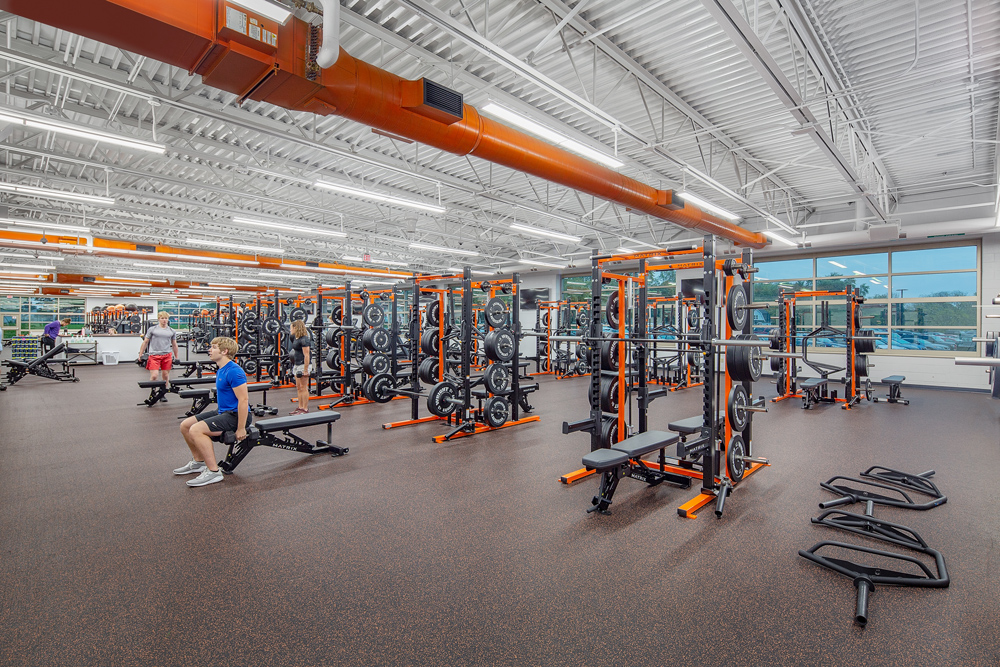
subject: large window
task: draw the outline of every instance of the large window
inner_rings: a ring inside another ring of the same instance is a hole
[[[83,327],[85,300],[80,298],[48,296],[0,296],[0,330],[4,339],[25,335],[40,336],[46,324],[58,319],[69,318],[71,322],[68,328],[71,333]]]
[[[872,329],[878,338],[876,349],[935,352],[974,352],[977,331],[980,276],[978,245],[958,245],[850,254],[826,255],[788,260],[760,261],[755,288],[755,300],[759,302],[775,301],[780,290],[818,290],[843,291],[849,284],[867,298],[863,310],[863,326]],[[812,299],[798,299],[797,306],[800,332],[821,322],[821,305],[823,296]],[[841,297],[830,297],[828,325],[842,329],[846,323],[846,309]],[[775,320],[776,309],[772,308],[765,312],[767,323],[760,323],[763,331]],[[838,346],[837,341],[817,339],[816,346]]]

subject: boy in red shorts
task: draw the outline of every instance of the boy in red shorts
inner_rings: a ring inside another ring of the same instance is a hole
[[[179,351],[176,339],[176,333],[168,324],[170,316],[170,312],[160,311],[158,315],[158,325],[149,328],[139,351],[140,356],[148,350],[147,368],[150,372],[150,381],[156,381],[158,370],[160,375],[160,380],[169,381],[169,372],[172,367],[173,358],[179,358]]]

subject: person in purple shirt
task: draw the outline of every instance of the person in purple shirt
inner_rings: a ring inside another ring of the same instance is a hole
[[[42,347],[42,353],[47,352],[53,348],[55,344],[55,340],[59,335],[61,327],[64,326],[68,327],[71,321],[68,317],[63,319],[51,322],[45,326],[41,339]]]

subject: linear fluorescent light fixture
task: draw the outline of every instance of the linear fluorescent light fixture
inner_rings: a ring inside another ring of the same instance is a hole
[[[579,237],[567,234],[546,230],[524,225],[519,223],[511,223],[509,228],[520,232],[536,236],[549,237],[573,243],[579,243],[582,239]]]
[[[173,274],[151,273],[147,271],[117,270],[115,274],[130,275],[136,275],[145,276],[149,279],[170,278],[183,278],[184,276],[180,274]]]
[[[284,250],[280,248],[276,248],[245,245],[219,241],[188,238],[183,243],[190,245],[225,248],[241,250],[258,253],[273,254],[283,254]],[[219,261],[223,258],[219,258],[214,261]],[[225,260],[228,261],[238,261],[236,260]]]
[[[336,230],[317,228],[250,218],[239,216],[233,216],[231,219],[233,223],[243,224],[304,234],[321,235],[336,237],[346,237],[347,233]]]
[[[89,227],[73,225],[59,224],[33,220],[4,218],[0,218],[0,224],[12,225],[22,227],[29,227],[38,230],[49,230],[70,231],[84,233],[90,233],[91,229]]]
[[[864,273],[860,271],[854,270],[853,273],[860,276],[864,275]]]
[[[538,266],[550,268],[555,268],[559,269],[566,268],[566,264],[555,264],[533,260],[521,260],[519,264],[534,266]]]
[[[29,271],[17,270],[0,267],[0,273],[12,274],[25,275],[29,275],[35,277],[39,277],[40,275],[38,271]]]
[[[292,12],[281,6],[266,0],[228,0],[233,4],[243,7],[272,20],[276,21],[280,24],[284,24],[291,15]]]
[[[138,267],[148,267],[160,269],[166,268],[185,271],[210,272],[211,269],[200,267],[195,267],[179,266],[171,262],[162,262],[158,263],[154,262],[133,262],[132,265]]]
[[[682,191],[677,193],[678,196],[701,209],[717,215],[731,221],[738,221],[742,217],[723,208],[713,204],[687,191]]]
[[[17,185],[6,183],[0,183],[0,191],[41,198],[56,199],[75,202],[109,206],[114,205],[116,201],[115,198],[83,194],[37,187],[31,186]]]
[[[146,151],[163,155],[165,151],[165,145],[124,136],[69,123],[55,119],[41,118],[7,109],[1,109],[0,114],[0,121],[18,124],[33,128],[100,142],[113,144],[133,149]]]
[[[588,158],[611,168],[616,169],[623,167],[624,162],[555,131],[520,114],[491,102],[485,105],[481,110],[566,150]]]
[[[54,270],[56,267],[53,265],[31,264],[0,264],[0,269],[14,268],[15,269],[23,268],[38,269],[43,269]]]
[[[16,253],[10,253],[0,252],[0,257],[5,257],[17,259],[28,260],[60,261],[65,261],[64,257],[51,256],[37,257],[33,255],[28,255]]]
[[[764,230],[763,234],[774,240],[793,247],[798,247],[798,243],[778,234],[775,232],[768,230]]]
[[[447,211],[445,207],[426,203],[382,194],[362,189],[321,180],[316,180],[315,185],[319,187],[346,194],[352,195],[371,200],[378,201],[398,206],[413,208],[435,213],[443,214]]]
[[[471,256],[479,256],[479,253],[475,251],[463,250],[421,243],[410,243],[409,246],[412,249],[426,250],[431,251]]]
[[[497,272],[493,271],[489,271],[479,270],[474,269],[470,271],[473,275],[486,276],[494,275]]]
[[[832,260],[828,260],[828,263],[842,269],[846,269],[848,268],[844,265]]]

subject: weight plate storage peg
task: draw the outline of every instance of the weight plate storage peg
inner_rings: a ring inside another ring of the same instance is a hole
[[[458,406],[458,387],[454,384],[447,381],[435,384],[431,389],[427,398],[427,407],[429,412],[434,415],[440,417],[446,417],[452,414]]]
[[[617,371],[619,367],[619,341],[606,341],[601,342],[601,369],[607,371]]]
[[[741,435],[734,434],[728,445],[726,458],[727,464],[727,471],[730,478],[735,484],[741,481],[745,474],[746,470],[746,463],[744,459],[746,455],[745,443]]]
[[[508,309],[506,304],[500,297],[493,297],[488,300],[484,310],[486,319],[490,326],[494,328],[503,327],[507,322]]]
[[[618,329],[619,325],[619,301],[618,292],[616,291],[610,294],[606,303],[606,318],[609,326],[614,329]]]
[[[726,413],[730,425],[734,431],[742,432],[746,430],[750,420],[750,413],[746,409],[750,402],[748,393],[742,384],[734,384],[728,396]]]
[[[387,355],[376,352],[365,355],[362,361],[362,367],[365,372],[370,375],[377,375],[386,373],[390,370],[391,363]]]
[[[430,302],[427,307],[425,313],[425,327],[438,327],[440,323],[440,302],[435,300]]]
[[[746,325],[748,316],[747,303],[747,292],[744,284],[733,284],[728,291],[726,301],[726,313],[729,324],[733,332],[738,332],[742,331]]]
[[[505,365],[497,363],[492,363],[487,366],[484,375],[484,380],[486,387],[491,394],[502,394],[507,392],[511,385],[511,370]]]
[[[418,367],[418,376],[421,381],[429,385],[436,383],[438,380],[438,372],[439,360],[435,357],[427,357],[422,361]]]
[[[495,396],[488,398],[484,405],[484,416],[487,423],[490,427],[496,428],[500,428],[509,420],[511,412],[510,403],[505,397],[499,396]]]
[[[395,389],[392,376],[388,373],[382,373],[374,376],[363,385],[363,391],[366,398],[377,403],[388,403],[394,396],[393,389]],[[364,391],[365,387],[368,391]]]
[[[488,359],[492,361],[509,362],[514,356],[516,342],[512,333],[507,329],[495,329],[484,337],[484,350]]]
[[[364,307],[362,316],[365,323],[370,327],[381,327],[385,322],[386,317],[384,308],[379,303],[371,303]]]

